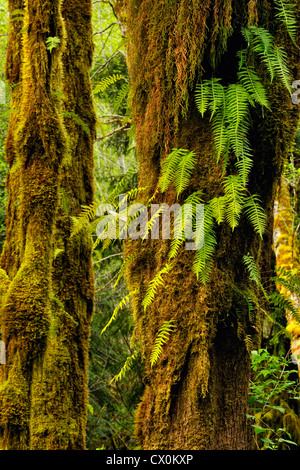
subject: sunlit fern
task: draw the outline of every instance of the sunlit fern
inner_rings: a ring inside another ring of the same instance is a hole
[[[174,320],[170,319],[172,320],[165,321],[160,328],[155,340],[150,356],[150,364],[151,368],[156,364],[158,360],[163,350],[164,343],[165,344],[168,340],[170,335],[174,330],[175,329]]]

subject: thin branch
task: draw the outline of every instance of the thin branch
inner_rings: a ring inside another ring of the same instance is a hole
[[[91,77],[91,81],[98,73],[101,73],[106,67],[110,62],[110,61],[118,55],[122,53],[122,52],[118,50],[118,51],[111,56],[99,69],[97,69]]]
[[[104,29],[102,31],[98,31],[94,33],[92,34],[94,35],[100,34],[98,35],[100,35],[107,31],[107,30],[111,28],[115,25],[116,25],[120,24],[117,22],[113,22],[115,23],[112,23]]]
[[[108,259],[112,258],[113,257],[119,256],[123,256],[123,252],[118,253],[114,254],[113,254],[101,259],[102,260],[97,261],[93,263],[95,265],[107,260]]]
[[[114,130],[108,134],[104,136],[96,138],[96,141],[100,141],[115,134],[116,133],[124,131],[125,132],[126,130],[126,132],[130,130],[130,129],[128,126],[127,128],[128,124],[127,122],[125,125],[118,128]]]

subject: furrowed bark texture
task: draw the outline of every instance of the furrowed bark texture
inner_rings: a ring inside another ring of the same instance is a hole
[[[93,198],[93,156],[92,151],[95,119],[89,80],[89,71],[93,49],[91,41],[91,2],[69,2],[36,0],[21,2],[10,1],[10,11],[24,7],[23,33],[17,36],[12,21],[7,64],[7,76],[14,83],[12,107],[16,102],[20,112],[12,115],[7,142],[7,156],[10,169],[8,180],[9,203],[7,213],[9,229],[1,261],[8,288],[2,300],[1,321],[2,338],[6,345],[7,363],[1,367],[0,404],[0,449],[85,449],[85,431],[87,404],[87,360],[90,321],[93,310],[93,275],[91,263],[92,242],[86,233],[70,238],[71,217],[79,214],[81,204],[89,204]],[[47,37],[59,37],[60,43],[50,52],[46,47]]]
[[[273,206],[275,194],[285,157],[293,142],[300,115],[292,104],[290,96],[278,81],[269,86],[266,80],[272,109],[262,118],[261,109],[252,113],[253,124],[250,135],[255,160],[248,187],[251,194],[259,194],[268,218],[268,228],[262,240],[256,235],[243,217],[234,232],[224,223],[218,229],[218,243],[210,279],[205,286],[198,281],[192,271],[194,253],[183,249],[158,291],[151,305],[145,310],[142,304],[148,284],[167,262],[170,245],[168,240],[126,241],[126,254],[136,256],[128,266],[126,276],[130,291],[136,291],[132,301],[135,320],[135,340],[141,344],[145,362],[145,391],[136,415],[136,434],[142,449],[247,449],[251,447],[251,436],[246,417],[248,406],[248,387],[250,375],[250,361],[244,338],[251,336],[254,345],[259,343],[261,320],[258,313],[251,319],[241,293],[251,286],[242,258],[249,252],[264,272],[270,272],[272,255]],[[209,117],[202,118],[196,109],[194,99],[195,83],[201,78],[221,77],[224,84],[237,82],[236,53],[241,46],[240,33],[241,27],[258,22],[276,33],[273,9],[268,1],[254,1],[181,0],[153,2],[148,0],[127,0],[128,63],[132,87],[131,102],[135,126],[140,169],[140,187],[148,186],[141,202],[146,203],[152,195],[156,194],[153,203],[183,203],[185,196],[200,189],[206,202],[222,194],[222,160],[218,165],[213,156],[213,141]],[[156,192],[162,161],[173,148],[182,148],[196,151],[198,158],[189,189],[177,200],[174,189],[169,189],[163,194]],[[164,321],[174,319],[176,327],[165,344],[157,364],[150,366],[149,358],[158,332]],[[299,56],[281,29],[276,38],[288,48],[291,70],[297,77]]]

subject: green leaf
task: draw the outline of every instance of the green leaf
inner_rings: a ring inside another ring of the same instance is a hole
[[[52,50],[57,47],[60,42],[61,42],[59,38],[55,36],[56,37],[48,37],[46,40],[46,42],[47,50],[49,50],[51,54],[52,52]]]

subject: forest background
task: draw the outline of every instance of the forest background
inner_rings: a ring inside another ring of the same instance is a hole
[[[94,264],[96,284],[96,298],[90,345],[89,388],[89,398],[87,436],[87,449],[136,449],[137,445],[134,436],[134,415],[143,391],[143,364],[139,353],[135,354],[131,341],[133,320],[126,286],[120,273],[122,267],[123,255],[121,242],[117,240],[110,244],[94,246]],[[109,1],[94,0],[93,5],[93,19],[95,52],[91,76],[95,106],[97,114],[97,137],[94,148],[95,164],[96,199],[102,200],[137,188],[138,167],[134,137],[127,99],[129,87],[125,53],[125,42],[119,22]],[[280,305],[273,311],[272,320],[266,318],[262,350],[252,352],[253,380],[251,386],[249,419],[255,427],[253,449],[292,449],[300,445],[300,409],[297,367],[291,360],[289,352],[289,341],[284,333],[285,317],[284,309]],[[5,101],[1,101],[0,110],[0,250],[5,239],[5,205],[6,201],[5,182],[7,168],[5,161],[5,140],[8,126],[10,89],[6,86]],[[293,194],[294,228],[299,227],[299,194],[300,166],[299,133],[286,172],[286,178]],[[7,1],[0,0],[0,80],[5,83],[4,73],[9,23]]]

